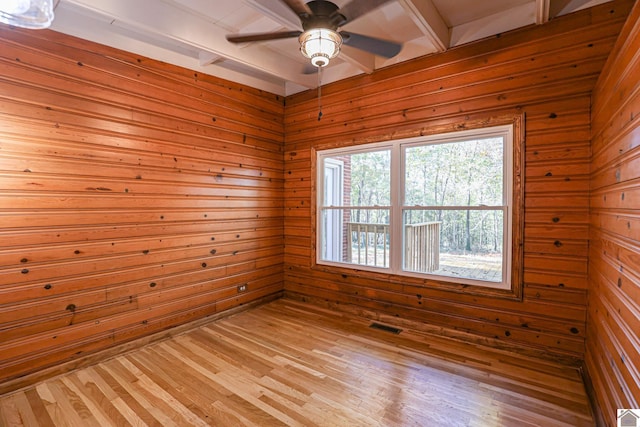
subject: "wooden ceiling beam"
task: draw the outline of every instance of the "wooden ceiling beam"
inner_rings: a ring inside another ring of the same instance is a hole
[[[416,25],[431,42],[436,49],[441,52],[447,50],[450,46],[450,33],[449,28],[441,16],[438,10],[431,0],[397,0],[407,12]]]
[[[549,18],[552,19],[559,15],[572,1],[573,0],[550,0],[549,13]]]
[[[221,59],[222,59],[222,57],[213,53],[205,51],[200,51],[198,55],[200,66],[203,66],[210,65],[216,62]]]
[[[246,4],[265,16],[282,25],[284,30],[302,30],[300,19],[287,7],[281,1],[265,0],[245,0]]]
[[[344,61],[356,67],[363,72],[368,74],[372,73],[375,69],[375,58],[373,54],[362,51],[346,45],[343,45],[341,49],[340,56]]]
[[[281,55],[274,55],[272,51],[253,46],[238,46],[226,41],[226,31],[220,27],[212,25],[209,21],[202,17],[167,3],[154,0],[137,0],[133,2],[126,0],[65,0],[65,6],[75,8],[79,13],[91,16],[98,16],[105,20],[118,21],[121,27],[128,28],[141,34],[148,34],[150,38],[160,37],[188,47],[197,52],[203,51],[223,57],[285,81],[290,81],[304,87],[311,88],[315,86],[314,79],[298,72],[300,63]]]
[[[536,0],[536,24],[540,25],[545,23],[549,21],[550,17],[550,6],[551,0]]]

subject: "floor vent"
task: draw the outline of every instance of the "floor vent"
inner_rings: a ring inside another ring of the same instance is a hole
[[[401,329],[390,326],[378,323],[374,322],[368,327],[389,332],[396,334],[398,334],[403,330]]]

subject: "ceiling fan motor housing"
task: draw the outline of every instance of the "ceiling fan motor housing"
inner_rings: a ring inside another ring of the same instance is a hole
[[[336,31],[338,27],[346,22],[346,18],[338,12],[339,9],[337,5],[329,1],[323,0],[312,0],[306,4],[312,12],[313,15],[301,17],[302,25],[305,31],[316,28],[327,28]]]

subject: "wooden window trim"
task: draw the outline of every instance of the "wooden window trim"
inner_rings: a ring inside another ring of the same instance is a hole
[[[311,164],[312,189],[311,206],[311,225],[312,253],[311,268],[315,270],[340,274],[345,276],[366,278],[383,282],[427,287],[452,292],[517,300],[523,300],[524,261],[524,157],[525,135],[525,114],[506,114],[493,116],[454,118],[447,119],[416,129],[384,134],[345,141],[322,143],[312,147]],[[499,289],[473,285],[452,283],[430,278],[420,278],[359,269],[355,266],[346,267],[317,264],[317,193],[318,189],[317,174],[317,152],[333,148],[345,148],[378,142],[449,133],[464,130],[482,129],[502,125],[513,125],[513,186],[512,207],[513,211],[512,228],[512,256],[511,289]]]

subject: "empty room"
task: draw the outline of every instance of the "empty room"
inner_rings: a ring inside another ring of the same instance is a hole
[[[631,0],[364,0],[0,0],[0,426],[557,426],[640,427],[640,2]]]

